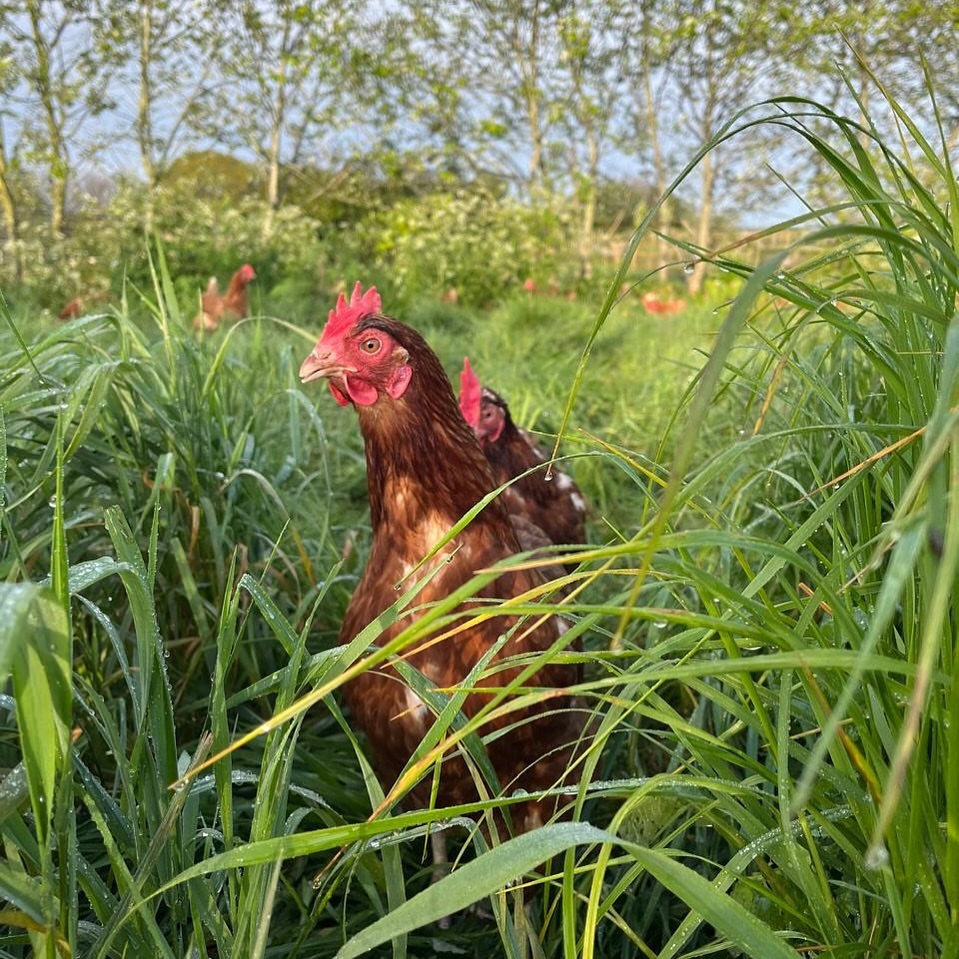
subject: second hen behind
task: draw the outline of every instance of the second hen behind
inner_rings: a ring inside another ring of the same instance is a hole
[[[586,542],[587,501],[579,488],[569,475],[554,466],[551,477],[547,478],[545,468],[523,475],[538,466],[545,466],[547,456],[530,434],[516,425],[504,400],[490,388],[483,386],[466,358],[461,376],[460,408],[464,417],[473,430],[490,465],[496,486],[509,483],[501,495],[516,526],[542,530],[547,544],[530,539],[527,549],[545,545],[578,545]]]

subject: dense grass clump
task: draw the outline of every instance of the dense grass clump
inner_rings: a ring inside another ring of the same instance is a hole
[[[438,760],[440,737],[454,737],[482,769],[483,746],[413,670],[403,676],[443,717],[395,787],[383,793],[334,694],[345,678],[458,621],[456,609],[439,607],[384,652],[367,646],[376,626],[345,649],[334,646],[340,616],[368,551],[362,448],[352,415],[299,388],[295,372],[316,331],[263,315],[199,343],[187,331],[161,258],[145,304],[43,330],[10,313],[0,343],[0,506],[0,677],[10,677],[1,715],[2,955],[317,956],[465,954],[523,956],[836,955],[957,956],[959,947],[952,903],[959,901],[959,699],[953,684],[959,521],[956,494],[959,238],[954,171],[889,100],[904,130],[901,147],[813,103],[773,103],[730,124],[777,123],[828,161],[849,198],[841,210],[810,212],[808,236],[752,270],[733,256],[686,249],[742,284],[719,312],[700,304],[667,321],[645,314],[624,288],[625,262],[600,308],[530,295],[488,314],[426,302],[403,315],[425,331],[453,375],[467,351],[481,376],[510,399],[517,420],[563,438],[569,466],[595,505],[591,538],[565,596],[497,607],[525,616],[557,608],[584,639],[587,679],[580,691],[597,716],[570,820],[498,842],[474,826],[511,796],[448,809],[404,809],[402,794]],[[459,851],[450,875],[431,886],[423,855],[430,830],[447,829]],[[493,918],[458,913],[445,931],[435,921],[483,899]],[[518,687],[503,710],[538,692]]]

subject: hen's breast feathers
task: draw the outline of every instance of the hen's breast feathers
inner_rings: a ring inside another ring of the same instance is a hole
[[[488,568],[504,557],[502,545],[487,525],[475,520],[407,579],[398,592],[394,587],[422,557],[417,547],[406,549],[400,544],[426,541],[409,532],[393,540],[393,550],[374,549],[342,626],[341,642],[347,642],[417,581],[427,580],[416,595],[410,612],[388,627],[376,640],[377,645],[387,645],[424,610],[464,585],[478,569]],[[488,743],[488,751],[503,788],[544,789],[560,781],[582,727],[578,713],[541,715],[544,707],[537,705],[485,720],[483,735],[518,724],[508,736]],[[431,726],[434,715],[390,668],[367,671],[343,689],[350,710],[367,734],[385,785],[394,781]],[[506,632],[517,626],[517,617],[500,615],[468,624],[460,619],[461,631],[420,637],[399,654],[438,690],[450,694]],[[502,665],[510,657],[541,652],[553,647],[568,627],[555,615],[529,630],[523,623],[494,659],[480,684],[488,693],[473,692],[463,701],[462,712],[472,718],[488,703],[495,689],[515,681],[521,666]],[[533,569],[506,570],[458,608],[463,612],[480,612],[491,603],[520,596],[540,585],[540,577]],[[464,802],[476,797],[471,775],[459,759],[446,759],[439,798],[446,803]],[[579,665],[551,665],[539,670],[527,684],[561,691],[581,680]],[[551,710],[574,706],[570,695],[561,695],[544,708]],[[418,803],[429,802],[429,781],[413,790]]]

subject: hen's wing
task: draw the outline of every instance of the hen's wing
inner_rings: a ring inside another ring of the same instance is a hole
[[[548,480],[545,468],[523,476],[530,469],[546,462],[546,456],[534,439],[524,430],[516,428],[503,436],[500,442],[487,446],[486,450],[497,485],[520,476],[501,494],[512,518],[522,517],[525,522],[541,529],[551,543],[559,545],[581,544],[586,541],[585,521],[588,510],[586,499],[577,485],[567,473],[554,467]]]

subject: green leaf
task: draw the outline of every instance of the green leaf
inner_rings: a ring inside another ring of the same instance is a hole
[[[420,893],[349,940],[337,953],[337,959],[351,959],[391,939],[463,909],[511,883],[553,857],[577,845],[614,841],[611,835],[587,823],[561,823],[548,825],[510,840],[482,855]]]
[[[40,892],[40,887],[27,875],[20,869],[16,868],[12,862],[0,861],[0,897],[7,903],[11,905],[37,923],[42,925],[44,921],[44,902]]]
[[[698,873],[661,851],[630,844],[622,844],[651,875],[738,947],[747,955],[764,959],[797,959],[798,953],[771,930],[769,926],[752,914],[736,900]],[[717,881],[722,881],[722,874]]]
[[[51,589],[32,584],[0,584],[0,683],[12,674],[22,752],[31,800],[41,842],[45,838],[50,819],[57,774],[62,768],[68,752],[72,711],[71,663],[69,656],[69,625],[63,608]]]

